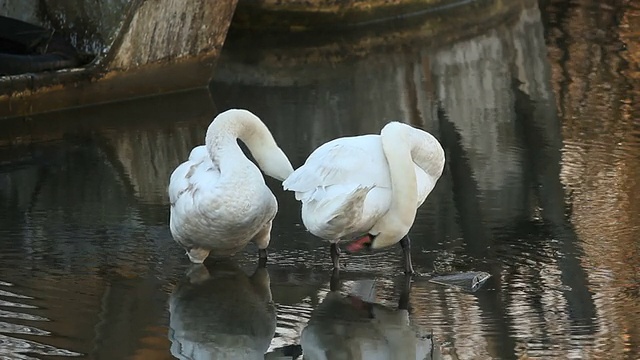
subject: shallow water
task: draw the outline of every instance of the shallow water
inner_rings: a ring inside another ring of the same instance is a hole
[[[342,50],[308,55],[302,47],[274,56],[280,49],[248,53],[229,45],[209,92],[200,91],[37,116],[2,123],[0,161],[0,359],[63,358],[126,359],[163,359],[217,351],[226,347],[268,349],[267,359],[290,359],[300,343],[309,357],[320,348],[344,349],[360,339],[361,351],[381,351],[371,339],[399,335],[413,346],[442,359],[508,359],[525,358],[636,359],[640,357],[640,125],[640,8],[631,3],[587,1],[545,1],[524,6],[499,25],[443,43],[417,37],[409,46],[383,46],[365,51]],[[406,326],[407,311],[397,308],[405,285],[399,248],[367,254],[345,256],[340,295],[330,292],[331,265],[327,245],[304,231],[293,195],[281,191],[278,182],[267,180],[281,203],[273,230],[268,269],[256,271],[256,249],[250,246],[230,262],[194,269],[169,234],[166,187],[170,173],[203,138],[205,128],[216,113],[231,107],[246,107],[263,118],[296,167],[321,143],[339,136],[377,132],[387,120],[402,120],[430,131],[442,141],[447,157],[445,172],[418,215],[412,231],[414,266],[421,275],[412,280],[408,311],[412,326]],[[432,275],[484,270],[493,276],[476,292],[429,282]],[[214,335],[254,333],[251,337]]]

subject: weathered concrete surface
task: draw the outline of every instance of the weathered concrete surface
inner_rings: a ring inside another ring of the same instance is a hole
[[[207,56],[216,55],[224,41],[234,9],[234,1],[203,1],[165,0],[160,2],[156,1],[143,1],[133,15],[117,49],[113,61],[106,66],[111,69],[125,69],[166,60],[170,61],[197,56]]]
[[[426,13],[468,5],[475,2],[482,2],[482,0],[285,0],[240,0],[234,19],[234,28],[252,29],[291,30],[295,31],[314,30],[336,30],[341,28],[373,24],[385,21],[422,15]]]
[[[93,43],[87,36],[83,36],[84,51],[91,51],[91,46],[95,46],[99,52],[93,61],[84,68],[62,70],[49,73],[27,74],[0,78],[0,117],[18,116],[67,108],[128,99],[207,86],[213,74],[214,66],[226,37],[237,0],[222,0],[218,1],[196,0],[181,1],[173,0],[132,0],[127,3],[116,1],[117,7],[123,9],[118,28],[114,30],[113,21],[97,22],[92,29],[100,36],[93,36]],[[93,2],[78,0],[75,5],[58,2],[47,9],[57,14],[53,9],[57,9],[65,14],[74,13],[66,7],[89,8]],[[87,11],[78,11],[66,21],[60,21],[61,24],[77,24],[76,20],[85,15],[91,18]],[[34,10],[31,14],[35,16],[39,12]]]

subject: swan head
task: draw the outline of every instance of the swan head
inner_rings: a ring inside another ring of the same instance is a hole
[[[386,231],[376,233],[378,234],[373,234],[370,232],[358,238],[347,245],[346,251],[349,253],[355,253],[365,249],[382,249],[398,243],[408,232],[401,231],[397,230],[397,231],[388,230]]]
[[[355,253],[360,251],[364,249],[371,249],[376,236],[375,236],[368,233],[363,236],[358,238],[347,245],[345,249],[347,253]]]
[[[374,225],[368,233],[358,238],[347,245],[346,251],[352,253],[357,252],[366,248],[371,249],[380,249],[388,247],[398,243],[404,236],[408,234],[413,224],[413,217],[405,216],[401,212],[394,216],[388,214],[380,219],[376,225]]]

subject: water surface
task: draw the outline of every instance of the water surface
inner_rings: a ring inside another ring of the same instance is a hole
[[[267,359],[288,359],[313,334],[348,329],[349,334],[359,334],[373,310],[384,324],[401,323],[408,312],[398,307],[404,285],[399,248],[347,257],[339,294],[330,291],[331,264],[327,245],[304,231],[295,199],[274,180],[267,180],[281,204],[273,229],[268,269],[256,272],[256,249],[250,246],[229,263],[211,265],[210,269],[191,269],[183,251],[172,241],[167,225],[169,209],[165,193],[170,173],[203,138],[206,127],[216,113],[232,107],[246,107],[263,118],[295,166],[299,166],[313,149],[334,137],[377,132],[388,120],[401,120],[432,132],[443,144],[447,157],[445,172],[419,213],[412,230],[414,266],[421,275],[412,280],[408,313],[412,326],[399,330],[435,358],[454,359],[581,358],[637,359],[640,355],[640,125],[640,9],[634,4],[583,0],[528,2],[496,25],[445,43],[426,39],[406,45],[375,48],[362,52],[321,53],[314,58],[294,55],[299,49],[275,58],[265,49],[255,53],[229,46],[210,89],[155,98],[3,121],[0,163],[0,358],[28,359],[52,356],[101,359],[163,359],[219,351],[224,337],[207,336],[222,328],[236,334],[251,328],[255,337],[237,337],[236,347],[267,347]],[[431,275],[483,270],[493,277],[476,293],[428,282]],[[347,342],[339,338],[314,344],[339,348]]]

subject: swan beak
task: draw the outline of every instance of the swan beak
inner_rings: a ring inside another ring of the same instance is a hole
[[[366,247],[366,249],[370,247],[373,240],[373,237],[369,234],[357,239],[350,243],[346,246],[346,252],[349,253],[355,253],[360,251]]]

